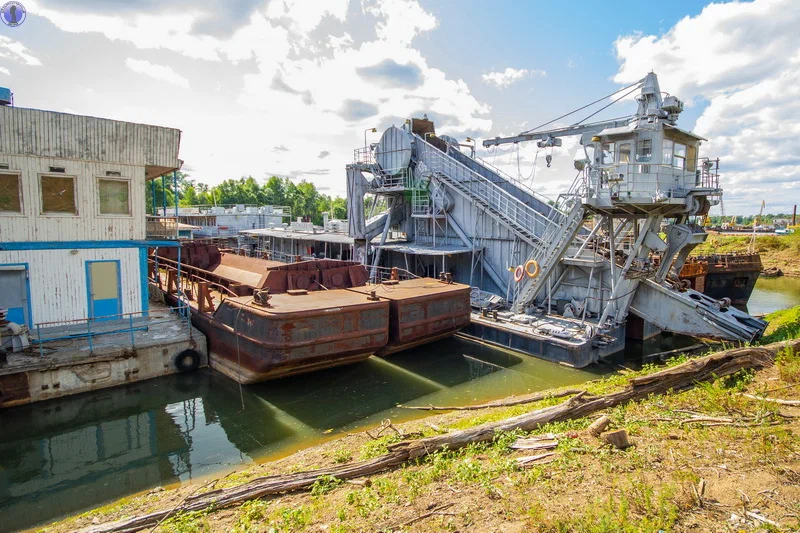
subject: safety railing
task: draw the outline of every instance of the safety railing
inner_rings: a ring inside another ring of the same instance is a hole
[[[400,281],[420,278],[418,276],[404,269],[396,267],[383,267],[378,266],[369,268],[371,269],[369,284],[379,284],[383,282],[393,280]]]
[[[700,170],[688,171],[665,164],[624,163],[597,167],[599,172],[595,173],[593,185],[594,190],[610,189],[612,199],[623,201],[627,198],[652,198],[656,201],[668,198],[682,198],[692,191],[699,189],[710,189],[714,191],[718,190],[718,175],[711,172],[705,173]]]
[[[429,216],[431,212],[430,196],[427,190],[420,190],[414,189],[412,192],[412,216]]]
[[[548,231],[558,227],[565,217],[555,209],[551,219],[525,204],[486,178],[427,143],[417,136],[418,156],[432,172],[442,176],[455,187],[483,204],[498,216],[523,239],[534,247],[538,247],[548,242],[543,238]]]
[[[474,160],[498,176],[531,196],[544,203],[553,206],[554,200],[534,190],[520,180],[513,177],[484,159],[479,157],[475,157]]]
[[[161,238],[172,239],[178,239],[178,221],[177,217],[159,216],[146,216],[146,234],[147,238],[157,239]]]
[[[86,339],[90,353],[94,353],[95,343],[95,338],[100,336],[129,334],[131,347],[136,348],[136,332],[146,332],[153,326],[163,323],[175,323],[175,316],[179,317],[179,322],[187,326],[191,338],[188,304],[182,302],[177,306],[164,308],[162,312],[142,311],[61,321],[42,322],[35,324],[34,329],[37,337],[32,341],[38,345],[40,356],[44,356],[44,351],[51,349],[43,345],[49,342],[65,340]]]

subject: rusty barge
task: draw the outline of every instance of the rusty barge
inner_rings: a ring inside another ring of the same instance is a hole
[[[717,300],[728,298],[734,306],[741,307],[746,306],[763,267],[759,253],[726,253],[690,257],[686,262],[680,272],[680,279],[688,281],[691,289],[695,290]]]
[[[381,272],[387,279],[371,276],[364,265],[356,262],[324,259],[288,264],[220,252],[215,246],[201,243],[185,243],[181,260],[169,249],[153,257],[152,280],[163,292],[167,301],[179,301],[182,294],[191,311],[192,323],[207,336],[209,366],[244,385],[361,361],[373,355],[385,356],[452,335],[469,323],[469,287],[445,279],[418,278],[396,269]]]

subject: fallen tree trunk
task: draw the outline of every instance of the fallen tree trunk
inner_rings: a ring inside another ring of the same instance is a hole
[[[558,398],[575,395],[581,393],[582,389],[571,389],[562,391],[538,393],[524,398],[519,398],[511,400],[505,400],[466,406],[411,406],[399,405],[398,407],[411,410],[446,411],[481,410],[480,409],[506,407],[520,405],[528,403],[534,403],[545,399],[554,398]]]
[[[624,390],[586,400],[582,392],[563,403],[495,422],[486,423],[472,428],[412,441],[399,442],[389,447],[389,453],[376,458],[351,464],[303,472],[258,478],[239,486],[215,490],[190,497],[177,509],[168,509],[104,524],[94,525],[84,529],[82,533],[134,532],[155,525],[174,512],[192,512],[212,507],[223,508],[261,497],[309,488],[320,476],[332,476],[344,480],[371,475],[445,448],[452,450],[473,443],[491,441],[498,431],[533,430],[547,423],[584,417],[597,411],[669,391],[691,388],[696,383],[730,375],[744,368],[762,368],[772,363],[777,352],[788,346],[800,349],[800,340],[770,344],[766,346],[731,349],[706,356],[645,376],[634,378]]]

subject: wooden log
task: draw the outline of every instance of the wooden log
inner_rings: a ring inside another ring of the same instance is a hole
[[[412,406],[398,405],[398,407],[406,409],[415,410],[446,411],[454,411],[477,410],[491,408],[506,407],[538,402],[545,399],[554,398],[559,398],[578,394],[583,391],[579,389],[570,389],[562,391],[538,393],[528,397],[509,400],[498,401],[468,406]]]
[[[595,437],[599,437],[607,428],[610,425],[611,421],[609,417],[605,415],[603,415],[592,423],[587,429],[588,433]]]
[[[752,399],[780,405],[793,406],[800,406],[800,400],[788,400],[772,398],[765,397],[742,393],[742,396]]]
[[[631,445],[628,436],[627,431],[623,429],[602,433],[600,437],[605,442],[619,449],[625,449]]]
[[[585,417],[598,411],[672,390],[688,389],[699,383],[730,375],[744,368],[762,368],[772,363],[777,352],[787,348],[800,349],[800,339],[756,347],[735,348],[703,357],[652,374],[631,379],[628,386],[622,391],[588,399],[581,393],[560,404],[547,407],[506,419],[487,423],[463,430],[412,441],[404,441],[391,445],[387,454],[369,460],[303,472],[257,478],[244,484],[199,495],[183,504],[176,512],[191,512],[213,507],[219,509],[262,497],[310,488],[321,476],[332,476],[344,480],[372,475],[443,449],[454,450],[472,443],[491,441],[497,432],[515,430],[532,431],[547,423]],[[153,526],[174,510],[165,509],[146,514],[125,518],[115,522],[93,525],[83,529],[82,533],[134,532]]]

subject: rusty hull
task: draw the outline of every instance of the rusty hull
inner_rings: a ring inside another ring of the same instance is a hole
[[[429,278],[417,278],[389,284],[372,285],[347,289],[362,294],[368,294],[374,290],[377,296],[390,302],[389,326],[389,342],[375,353],[379,356],[385,356],[438,340],[452,335],[469,324],[470,319],[469,290],[467,285],[454,283],[448,284]]]
[[[228,298],[223,301],[213,316],[196,312],[193,318],[194,325],[207,335],[210,366],[243,384],[249,384],[351,363],[367,358],[388,342],[389,304],[387,300],[371,301],[364,295],[344,290],[330,290],[299,295],[281,294],[273,296],[268,307],[257,306],[250,297]]]

